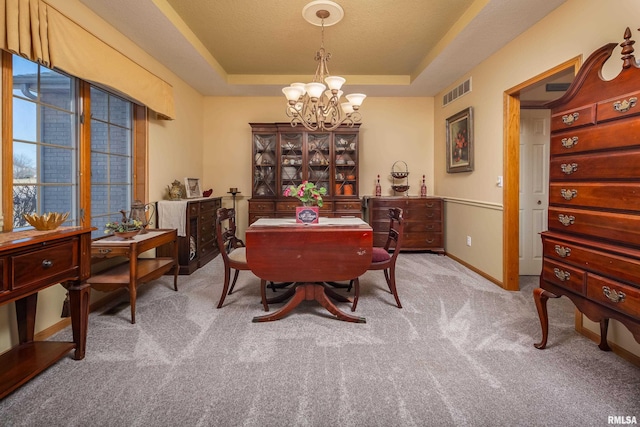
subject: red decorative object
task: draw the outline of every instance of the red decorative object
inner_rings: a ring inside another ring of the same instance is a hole
[[[319,215],[319,207],[315,206],[300,206],[296,208],[296,222],[299,223],[313,224],[318,223]]]
[[[211,195],[213,191],[214,190],[210,189],[203,192],[203,197],[207,197],[211,196]]]

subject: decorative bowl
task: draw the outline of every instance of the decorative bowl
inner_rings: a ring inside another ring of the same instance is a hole
[[[133,238],[135,236],[140,233],[141,230],[135,230],[131,231],[119,232],[114,232],[114,235],[124,240],[128,240]]]
[[[408,185],[392,185],[392,189],[396,192],[405,192],[411,187]]]
[[[54,230],[68,218],[70,212],[62,213],[54,212],[51,212],[40,215],[34,214],[24,214],[23,216],[28,223],[33,226],[37,230]]]

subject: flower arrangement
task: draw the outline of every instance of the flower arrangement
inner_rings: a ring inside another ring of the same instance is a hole
[[[138,220],[127,220],[125,221],[117,221],[109,222],[105,224],[105,234],[126,232],[133,231],[137,231],[142,229],[142,222]]]
[[[315,204],[319,207],[323,207],[323,201],[322,196],[326,194],[326,188],[322,187],[318,187],[313,183],[305,180],[299,185],[297,187],[291,186],[284,191],[283,195],[286,197],[296,197],[306,206],[311,206]]]

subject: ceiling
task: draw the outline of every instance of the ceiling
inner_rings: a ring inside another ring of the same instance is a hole
[[[310,82],[316,67],[314,56],[321,43],[321,27],[310,24],[301,16],[307,0],[79,0],[202,94],[208,96],[282,96],[281,88],[295,81]],[[324,28],[324,46],[332,55],[329,65],[330,74],[346,77],[345,92],[363,92],[370,96],[434,96],[567,0],[337,0],[344,11],[344,18],[336,24]]]

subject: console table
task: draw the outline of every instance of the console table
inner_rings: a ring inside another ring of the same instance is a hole
[[[125,262],[116,265],[94,274],[87,281],[91,287],[99,291],[111,291],[122,288],[127,288],[129,292],[131,309],[131,323],[135,324],[135,314],[137,290],[138,285],[157,279],[173,268],[174,278],[174,290],[177,291],[178,259],[177,230],[173,229],[149,229],[146,233],[137,235],[131,239],[126,240],[112,235],[94,240],[91,244],[91,254],[94,261],[117,257],[123,257]],[[139,258],[140,254],[165,245],[171,246],[171,256],[157,256],[153,258]]]
[[[0,273],[2,280],[0,287],[0,304],[15,302],[18,331],[19,344],[0,356],[0,400],[71,351],[75,349],[74,358],[79,361],[85,357],[86,339],[89,307],[90,287],[84,282],[90,276],[90,262],[91,228],[73,227],[63,227],[50,231],[40,231],[32,230],[17,232],[0,233]],[[63,284],[69,293],[73,338],[73,342],[45,341],[34,341],[37,292],[58,283]]]

